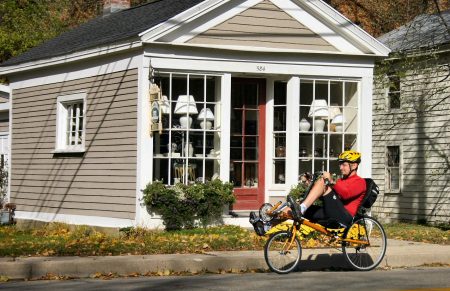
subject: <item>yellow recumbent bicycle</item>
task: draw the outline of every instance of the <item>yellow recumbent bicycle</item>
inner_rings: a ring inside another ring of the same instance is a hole
[[[375,218],[368,216],[368,211],[376,199],[378,188],[372,179],[366,179],[367,190],[357,214],[349,226],[340,225],[335,222],[325,221],[313,222],[292,211],[288,215],[282,211],[286,206],[295,209],[291,206],[296,203],[292,197],[288,195],[285,203],[279,202],[273,206],[268,203],[262,205],[259,212],[259,216],[254,212],[250,212],[250,221],[258,235],[270,235],[264,247],[265,260],[271,271],[281,274],[286,274],[296,269],[300,262],[302,251],[300,240],[305,232],[317,231],[324,235],[341,244],[342,251],[347,261],[355,271],[368,271],[377,267],[383,259],[386,251],[387,241],[385,232],[381,224]],[[305,196],[308,194],[319,174],[315,174],[309,188],[305,191]]]

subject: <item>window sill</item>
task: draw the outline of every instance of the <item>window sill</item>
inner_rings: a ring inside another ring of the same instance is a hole
[[[402,194],[401,190],[385,190],[385,193],[383,194],[390,195],[397,195]]]
[[[55,149],[55,150],[51,152],[54,154],[65,154],[65,153],[69,154],[76,153],[74,154],[79,153],[84,153],[87,151],[84,149]]]

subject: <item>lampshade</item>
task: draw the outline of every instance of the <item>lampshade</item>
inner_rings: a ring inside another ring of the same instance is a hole
[[[341,114],[341,111],[339,107],[330,107],[329,110],[329,118],[332,119],[338,115]]]
[[[198,112],[195,102],[194,97],[191,95],[180,95],[177,100],[176,106],[174,112],[174,114],[197,114]]]
[[[169,114],[170,112],[170,107],[168,99],[166,95],[163,95],[162,98],[161,105],[160,107],[161,113],[165,114]]]
[[[212,109],[207,108],[203,108],[200,112],[197,118],[199,120],[203,120],[205,119],[209,121],[214,121],[214,115],[211,110]]]
[[[335,116],[332,121],[331,124],[338,124],[340,125],[344,123],[344,118],[342,114],[339,114]]]
[[[312,102],[309,112],[308,117],[319,118],[328,118],[329,114],[327,103],[327,101],[323,99],[317,99]]]

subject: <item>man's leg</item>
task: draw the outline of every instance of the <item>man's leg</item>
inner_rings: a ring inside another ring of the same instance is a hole
[[[316,181],[308,195],[302,203],[306,208],[310,207],[314,202],[322,196],[326,195],[332,191],[331,187],[326,187],[323,178],[321,178]]]

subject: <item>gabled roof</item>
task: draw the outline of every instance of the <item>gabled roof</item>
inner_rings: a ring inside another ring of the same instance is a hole
[[[0,65],[1,66],[9,66],[18,64],[67,54],[98,46],[134,38],[139,40],[139,33],[166,21],[178,14],[204,1],[205,0],[160,0],[157,1],[114,13],[104,17],[100,16],[80,26],[25,52],[18,56],[10,59]]]
[[[393,52],[403,52],[420,49],[438,47],[450,43],[450,9],[441,13],[441,17],[437,14],[429,15],[426,14],[417,16],[413,21],[378,38],[379,42],[380,41],[390,48]]]
[[[121,46],[121,50],[142,44],[165,43],[188,46],[202,46],[210,48],[252,50],[270,49],[271,52],[344,54],[353,55],[364,55],[372,57],[388,56],[389,51],[385,46],[362,30],[321,0],[161,0],[95,19],[42,44],[0,65],[0,72],[11,73],[49,65],[64,62],[66,57],[91,50],[101,49],[106,53],[111,52],[114,45]],[[236,23],[226,22],[235,16],[246,17],[247,21],[237,24],[239,30],[235,31],[229,25],[236,27]],[[274,13],[280,17],[278,26],[274,25],[272,18]],[[215,43],[211,43],[215,33],[219,29],[219,38]],[[308,50],[309,42],[313,42],[318,46]],[[292,44],[293,48],[285,48],[283,43]],[[272,32],[265,33],[272,24]],[[261,22],[255,22],[255,17],[260,17]],[[240,34],[237,39],[233,36],[236,32]],[[246,37],[253,34],[253,38]],[[245,43],[240,41],[244,37]],[[228,43],[223,42],[228,38]],[[296,27],[292,26],[293,21]]]

